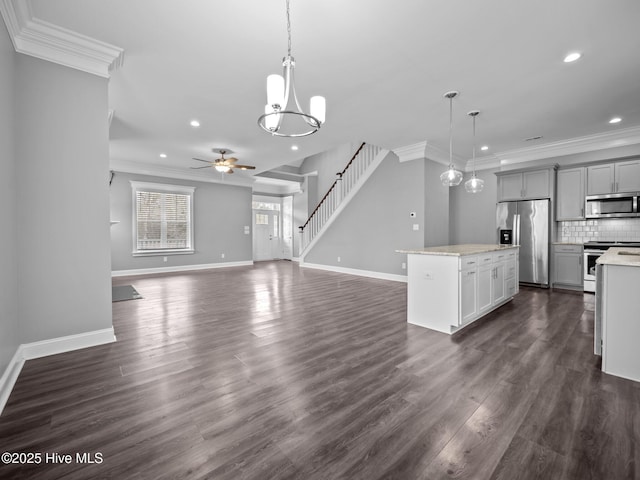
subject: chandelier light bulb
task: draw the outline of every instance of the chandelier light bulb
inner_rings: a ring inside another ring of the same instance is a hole
[[[280,75],[276,74],[272,74],[267,77],[267,104],[274,107],[277,106],[281,109],[284,105],[285,85],[284,78]]]
[[[326,108],[326,99],[322,96],[313,96],[310,100],[310,114],[314,117],[322,124],[325,122]]]
[[[275,131],[277,129],[280,115],[273,115],[275,112],[271,104],[267,104],[264,111],[266,116],[264,122],[267,129],[271,131]]]

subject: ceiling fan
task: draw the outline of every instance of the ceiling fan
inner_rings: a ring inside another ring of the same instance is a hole
[[[233,157],[225,158],[224,155],[227,154],[232,153],[232,151],[222,148],[215,148],[211,151],[221,154],[221,158],[212,161],[195,158],[192,159],[210,164],[209,165],[200,167],[190,167],[193,169],[200,169],[213,167],[218,171],[222,173],[226,173],[230,174],[234,173],[234,169],[247,170],[251,170],[255,169],[255,166],[237,164],[238,159]]]

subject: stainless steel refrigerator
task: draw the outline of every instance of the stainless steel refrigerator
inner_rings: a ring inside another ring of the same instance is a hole
[[[549,260],[550,230],[549,199],[506,202],[500,202],[497,206],[497,225],[499,242],[503,244],[510,244],[519,245],[519,282],[549,288]]]

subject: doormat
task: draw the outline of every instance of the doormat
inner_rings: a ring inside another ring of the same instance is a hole
[[[112,286],[112,302],[124,301],[128,300],[141,299],[143,298],[136,290],[132,285],[124,285],[122,286]]]

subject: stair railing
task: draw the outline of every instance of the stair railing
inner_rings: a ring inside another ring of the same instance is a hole
[[[298,228],[302,234],[302,238],[301,251],[303,251],[315,237],[333,214],[344,199],[352,189],[380,150],[380,148],[372,145],[367,145],[363,142],[342,171],[336,174],[336,179],[315,208],[305,223]]]

